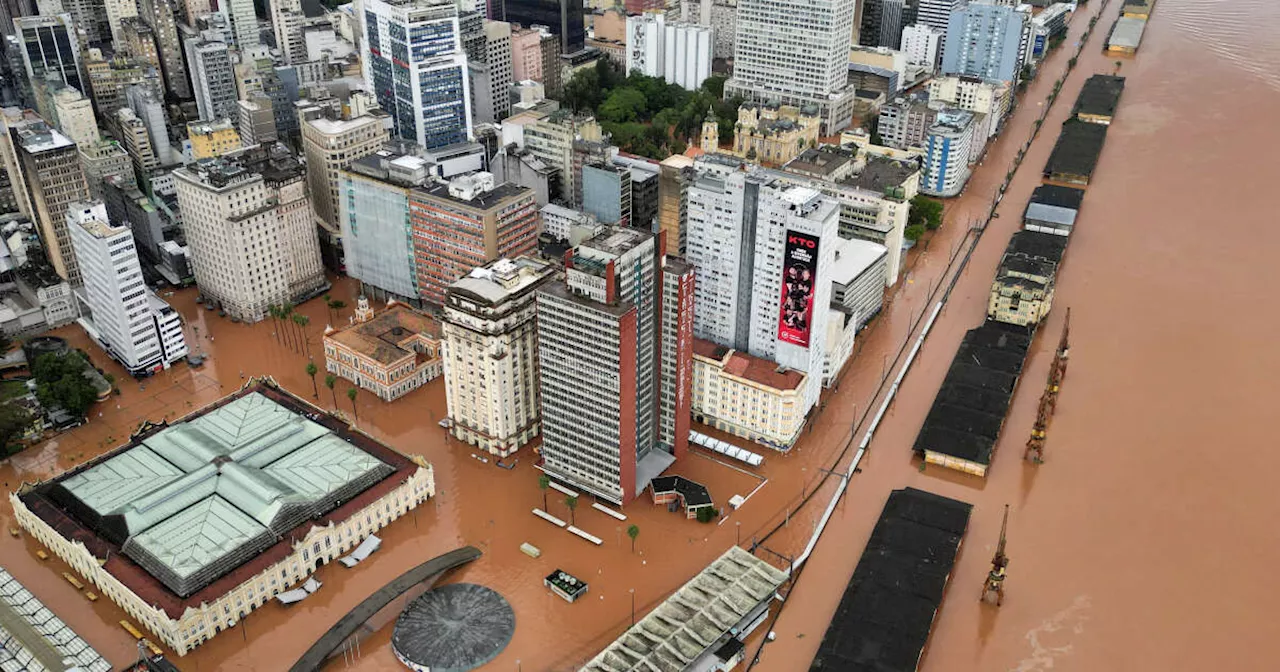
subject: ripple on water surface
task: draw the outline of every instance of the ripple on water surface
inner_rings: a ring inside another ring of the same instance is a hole
[[[1280,29],[1280,3],[1275,0],[1164,0],[1157,3],[1152,15],[1152,21],[1168,20],[1183,34],[1202,44],[1219,57],[1263,80],[1274,89],[1280,90],[1280,40],[1276,37]]]

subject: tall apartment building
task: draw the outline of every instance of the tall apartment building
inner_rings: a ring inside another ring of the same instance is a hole
[[[131,158],[125,147],[115,140],[100,139],[96,143],[86,146],[78,146],[79,153],[91,199],[99,200],[103,198],[104,183],[109,179],[119,180],[120,184],[136,188],[136,177]]]
[[[815,189],[787,184],[766,171],[741,171],[733,161],[701,161],[697,178],[688,191],[688,260],[697,270],[694,336],[807,373],[806,410],[816,403],[821,390],[831,282],[832,261],[839,232],[840,210],[836,202]]]
[[[958,11],[967,5],[969,0],[918,0],[918,7],[915,23],[929,26],[943,32],[940,50],[945,50],[946,43],[951,17],[954,12]]]
[[[410,192],[426,180],[426,164],[423,159],[387,149],[355,160],[339,172],[338,220],[345,273],[361,282],[361,293],[382,301],[399,300],[420,306],[414,250],[413,232],[409,218]]]
[[[105,206],[100,202],[71,204],[66,215],[67,223],[78,264],[85,281],[80,297],[89,309],[80,321],[93,340],[132,375],[145,375],[165,368],[188,354],[180,315],[146,287],[132,232],[128,226],[114,226],[109,223]]]
[[[583,198],[582,203],[583,211],[593,216],[601,223],[627,226],[631,224],[632,203],[631,194],[631,174],[628,168],[610,163],[602,163],[595,165],[583,165],[582,172]]]
[[[901,50],[905,53],[909,63],[927,67],[932,70],[936,68],[942,53],[940,48],[945,31],[923,24],[912,24],[903,30],[901,40]]]
[[[1021,49],[1026,15],[1009,5],[989,4],[975,2],[951,14],[941,70],[943,74],[976,77],[989,81],[1014,82],[1018,76],[1022,64]]]
[[[123,19],[118,30],[119,36],[115,44],[118,49],[122,49],[145,67],[153,67],[158,72],[163,71],[160,53],[155,35],[151,26],[141,18],[135,15]]]
[[[117,132],[121,137],[121,143],[132,161],[137,174],[145,175],[162,164],[151,141],[151,136],[144,121],[130,108],[122,108],[116,112],[116,126]]]
[[[929,81],[928,87],[930,102],[970,111],[983,116],[983,126],[987,132],[978,134],[974,142],[984,143],[988,137],[994,137],[1012,102],[1011,89],[1009,85],[999,81],[988,81],[971,77],[953,77],[937,77]]]
[[[859,33],[859,44],[863,46],[899,49],[902,27],[909,24],[907,20],[914,11],[913,7],[915,3],[904,0],[864,0]]]
[[[837,132],[850,124],[854,94],[848,83],[848,62],[853,26],[854,3],[840,0],[816,0],[802,5],[778,0],[740,0],[737,11],[737,29],[733,77],[726,83],[725,94],[756,102],[773,102],[798,106],[817,104],[823,121],[822,128],[825,135]]]
[[[104,0],[103,4],[112,42],[117,44],[123,41],[122,29],[124,20],[138,15],[137,0]]]
[[[250,99],[242,99],[237,101],[237,129],[245,146],[275,142],[278,138],[275,122],[274,110],[270,99],[264,96],[255,96]]]
[[[199,162],[174,171],[177,184],[177,195],[194,273],[202,295],[232,316],[251,323],[264,319],[269,306],[289,302],[298,303],[322,291],[326,285],[303,170],[293,158],[258,148],[239,155]]]
[[[895,99],[894,103],[882,105],[879,116],[878,131],[885,145],[897,149],[905,149],[915,147],[923,147],[928,135],[928,129],[933,125],[938,111],[922,100],[911,97]]]
[[[555,195],[567,203],[576,203],[580,186],[575,178],[574,161],[574,141],[602,142],[603,132],[599,124],[590,116],[580,117],[571,115],[568,111],[558,111],[547,118],[529,123],[524,126],[523,137],[524,147],[535,157],[558,170],[560,175],[560,193]]]
[[[28,120],[9,127],[31,209],[31,217],[37,224],[46,255],[58,275],[75,287],[82,285],[81,277],[72,248],[67,227],[66,213],[70,203],[88,200],[89,190],[80,161],[76,145],[66,136],[39,120]]]
[[[664,77],[668,83],[676,84],[688,90],[696,90],[711,73],[711,63],[714,47],[711,27],[679,22],[667,23],[663,14],[650,13],[627,18],[626,72],[637,71],[650,77]]]
[[[116,112],[126,105],[125,91],[131,86],[137,85],[152,86],[156,83],[152,73],[143,68],[134,58],[119,53],[107,59],[99,48],[89,48],[84,62],[90,92],[100,120],[107,124],[114,123]]]
[[[504,21],[525,26],[545,26],[555,37],[556,51],[560,54],[574,54],[584,50],[586,34],[583,0],[507,0],[501,4],[502,12],[500,16],[494,17]]]
[[[78,146],[87,147],[96,144],[101,137],[90,99],[76,89],[65,88],[55,93],[53,98],[57,128]]]
[[[406,0],[394,2],[370,0],[364,4],[362,62],[364,79],[372,84],[380,106],[391,115],[397,136],[431,149],[469,141],[473,138],[467,60],[460,41],[457,5],[445,0]]]
[[[538,210],[534,191],[509,183],[495,184],[492,174],[476,173],[455,178],[446,185],[431,185],[411,190],[409,205],[418,295],[424,300],[438,305],[443,304],[447,287],[474,269],[500,257],[512,258],[531,253],[536,249]]]
[[[957,195],[965,185],[970,174],[969,164],[975,159],[975,142],[979,146],[986,140],[975,138],[975,114],[966,110],[948,109],[939,112],[935,123],[930,127],[925,147],[926,152],[923,163],[924,171],[921,189],[924,194],[947,197]]]
[[[224,42],[196,40],[189,40],[186,45],[187,55],[192,77],[193,93],[201,119],[210,120],[222,118],[233,118],[237,115],[236,103],[238,97],[228,45]]]
[[[14,26],[21,45],[21,51],[27,79],[32,85],[46,80],[46,75],[52,75],[69,87],[86,92],[81,75],[81,62],[80,47],[75,26],[69,13],[44,16],[25,16],[14,19]],[[42,110],[43,115],[50,116],[51,110]]]
[[[152,28],[159,52],[166,90],[175,97],[186,99],[191,97],[190,79],[183,58],[182,44],[174,9],[174,0],[138,0],[139,15]]]
[[[472,98],[472,111],[474,123],[499,123],[511,114],[511,90],[513,82],[512,33],[510,24],[497,21],[484,21],[478,50],[480,57],[476,59],[468,58],[468,65]]]
[[[542,31],[529,27],[512,30],[511,40],[513,81],[531,80],[543,83],[542,60],[542,51],[541,47]]]
[[[662,237],[634,229],[610,227],[566,255],[566,282],[545,284],[537,294],[537,323],[544,471],[608,501],[625,505],[686,451],[692,368],[692,276],[687,264],[667,264]],[[668,271],[681,279],[667,280]]]
[[[270,4],[271,20],[277,47],[282,53],[286,64],[303,62],[307,61],[306,45],[302,27],[304,16],[300,0],[273,0]]]
[[[259,27],[253,0],[224,0],[218,3],[218,11],[225,17],[230,30],[229,36],[241,53],[260,45]]]
[[[373,154],[390,138],[391,118],[386,112],[359,101],[343,110],[330,106],[311,104],[307,101],[299,101],[298,109],[303,151],[307,165],[307,177],[315,213],[325,228],[337,232],[338,225],[339,172],[354,160]],[[367,97],[367,94],[357,93],[353,97]]]
[[[663,160],[659,166],[658,201],[658,230],[664,233],[673,253],[683,256],[686,252],[687,193],[689,184],[694,180],[693,160],[683,155],[677,154]]]
[[[445,383],[450,433],[458,439],[494,455],[506,457],[540,434],[536,301],[537,290],[556,276],[555,265],[529,257],[498,260],[476,269],[447,288],[444,306],[443,334]]]

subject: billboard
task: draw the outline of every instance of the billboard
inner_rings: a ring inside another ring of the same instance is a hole
[[[782,290],[778,337],[780,341],[806,347],[810,345],[817,271],[819,239],[814,235],[788,230],[786,234],[782,272]]]

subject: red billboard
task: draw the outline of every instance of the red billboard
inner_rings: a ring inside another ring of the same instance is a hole
[[[788,230],[786,234],[782,274],[782,290],[778,337],[780,341],[806,347],[810,345],[819,247],[819,239],[812,235]]]

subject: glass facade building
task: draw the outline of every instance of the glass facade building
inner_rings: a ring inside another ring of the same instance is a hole
[[[66,85],[87,94],[86,89],[81,80],[79,64],[79,50],[71,16],[66,13],[52,16],[30,16],[17,18],[14,22],[22,45],[23,59],[28,79],[32,84],[44,81],[46,73],[56,73]]]

